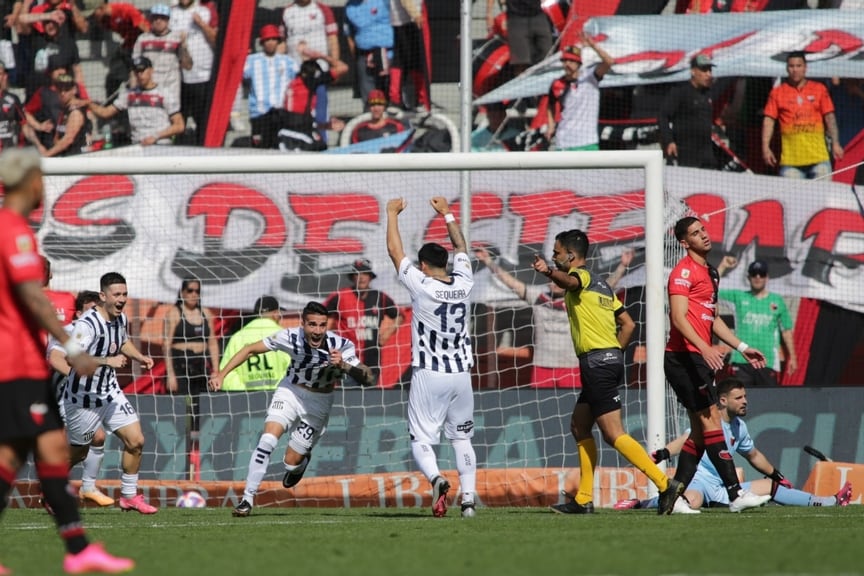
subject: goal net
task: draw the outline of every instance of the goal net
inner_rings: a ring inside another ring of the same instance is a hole
[[[127,278],[130,300],[126,308],[135,344],[157,362],[150,373],[133,363],[119,375],[140,415],[147,443],[140,477],[164,488],[150,490],[150,498],[170,499],[173,488],[188,480],[231,501],[242,488],[250,457],[262,431],[269,391],[201,393],[199,433],[191,435],[186,397],[166,393],[165,347],[178,344],[165,330],[165,317],[174,305],[184,306],[181,283],[190,277],[200,281],[200,300],[217,333],[220,357],[230,336],[254,317],[253,304],[263,295],[273,295],[283,308],[282,326],[298,326],[300,309],[311,300],[325,302],[336,290],[352,285],[357,260],[374,272],[372,286],[394,300],[400,322],[391,338],[377,347],[377,322],[361,321],[346,335],[363,347],[364,358],[381,370],[376,388],[345,385],[339,389],[327,432],[317,447],[303,482],[291,491],[281,489],[283,435],[265,478],[266,503],[290,505],[428,505],[429,486],[414,468],[407,432],[406,407],[410,369],[410,302],[385,251],[386,201],[402,195],[409,203],[400,221],[406,253],[412,256],[428,240],[450,246],[443,221],[428,204],[431,196],[445,195],[466,231],[476,269],[470,330],[474,343],[475,437],[480,501],[488,505],[541,505],[557,501],[560,490],[574,490],[579,457],[568,426],[580,382],[571,373],[578,365],[570,343],[566,314],[543,276],[530,269],[536,253],[550,260],[555,234],[574,227],[586,231],[592,244],[588,267],[600,277],[609,277],[639,327],[626,351],[626,385],[621,389],[625,428],[649,449],[661,446],[677,426],[661,370],[666,328],[664,272],[677,258],[668,230],[686,209],[678,200],[666,201],[660,152],[393,155],[338,157],[323,155],[218,155],[180,157],[155,149],[156,157],[131,157],[118,150],[98,157],[45,161],[46,197],[43,209],[33,217],[42,249],[53,265],[52,290],[97,290],[101,274],[115,270]],[[645,480],[599,438],[598,505],[644,493]],[[122,446],[111,437],[102,470],[107,481],[119,479]],[[445,439],[438,449],[440,467],[457,482],[452,450]],[[633,256],[621,275],[615,271],[627,256]]]

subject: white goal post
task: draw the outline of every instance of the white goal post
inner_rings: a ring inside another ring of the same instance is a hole
[[[641,184],[626,184],[634,191],[644,185],[644,216],[640,213],[636,223],[632,213],[641,212],[641,207],[631,208],[626,225],[644,227],[644,326],[642,337],[646,350],[643,375],[645,382],[645,441],[649,450],[661,447],[666,443],[667,399],[662,361],[666,334],[664,264],[664,245],[671,224],[665,202],[663,157],[660,151],[603,151],[581,152],[393,154],[343,156],[322,154],[234,154],[227,151],[202,151],[200,155],[181,156],[182,150],[173,151],[156,147],[147,158],[134,151],[122,157],[113,153],[62,159],[44,159],[43,166],[44,174],[60,188],[74,185],[82,178],[103,175],[174,177],[189,175],[226,175],[259,175],[272,185],[274,175],[318,175],[332,177],[365,173],[364,178],[374,178],[377,173],[405,173],[404,195],[411,196],[414,205],[435,195],[444,195],[452,199],[463,198],[461,205],[472,211],[472,191],[457,189],[466,179],[454,180],[445,190],[432,186],[423,190],[425,182],[412,176],[417,173],[438,172],[470,174],[485,171],[507,178],[507,172],[521,171],[523,181],[550,178],[566,170],[574,174],[574,181],[579,181],[579,170],[602,170],[605,176],[582,183],[589,188],[604,179],[614,179],[615,169],[634,174],[642,171]],[[460,220],[467,229],[472,219],[470,214],[461,213]],[[173,300],[173,292],[159,299],[149,294],[145,297],[165,302]],[[170,198],[172,190],[159,190],[160,198]],[[138,284],[130,284],[130,292],[134,297]],[[396,189],[388,189],[391,197],[399,196]],[[343,182],[350,187],[352,178],[345,176]],[[376,243],[384,244],[383,235]]]

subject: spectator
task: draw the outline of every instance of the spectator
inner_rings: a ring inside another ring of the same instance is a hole
[[[825,140],[826,132],[831,144],[831,152],[836,160],[842,159],[844,152],[839,140],[839,135],[833,103],[824,84],[806,78],[807,64],[804,52],[792,52],[786,57],[787,79],[772,90],[765,105],[762,135],[762,150],[765,163],[773,168],[779,164],[770,146],[776,125],[779,121],[781,138],[781,153],[779,165],[779,176],[800,179],[811,179],[825,177],[831,173],[831,163]]]
[[[474,251],[477,257],[498,279],[521,299],[529,304],[532,310],[533,345],[529,348],[498,347],[496,353],[531,361],[532,369],[531,386],[537,388],[579,388],[581,383],[578,357],[573,357],[571,340],[563,289],[553,282],[544,285],[526,284],[500,266],[485,248],[479,248]],[[633,258],[632,249],[622,253],[621,262],[606,282],[614,290]]]
[[[792,320],[785,302],[781,296],[768,290],[768,264],[762,260],[754,260],[747,269],[750,290],[719,289],[719,298],[734,306],[735,332],[743,340],[751,342],[766,355],[766,367],[759,369],[752,367],[739,351],[733,351],[731,361],[731,373],[746,386],[755,386],[778,385],[783,371],[781,363],[783,344],[787,353],[786,372],[792,375],[797,369],[797,356],[795,352]],[[737,258],[725,256],[718,267],[718,272],[722,278],[726,271],[737,266]]]
[[[94,22],[109,33],[117,33],[123,41],[110,57],[105,83],[106,101],[119,90],[121,85],[128,82],[132,64],[132,52],[139,36],[150,29],[149,22],[139,10],[132,4],[120,2],[109,2],[105,0],[105,3],[99,6],[94,10],[93,17]]]
[[[45,348],[39,335],[42,329],[59,340],[66,351],[70,363],[81,374],[92,374],[97,370],[96,359],[85,353],[80,344],[66,334],[42,290],[44,277],[43,264],[38,255],[36,238],[26,218],[41,204],[44,192],[40,159],[34,152],[13,149],[4,152],[0,158],[0,178],[4,185],[3,207],[0,211],[0,254],[3,264],[0,268],[0,284],[4,288],[0,296],[0,337],[6,357],[17,361],[0,362],[0,502],[6,503],[18,473],[32,452],[43,493],[54,512],[59,535],[66,550],[63,566],[66,573],[82,573],[89,571],[116,573],[133,570],[134,560],[110,556],[100,545],[89,544],[68,477],[68,450],[62,422],[49,380],[49,370],[44,358]],[[41,419],[32,417],[35,406],[45,406]],[[9,574],[9,570],[0,564],[0,573]]]
[[[849,505],[852,495],[852,485],[848,480],[836,494],[829,496],[821,496],[794,489],[792,485],[766,457],[757,448],[742,417],[747,414],[747,402],[745,384],[736,378],[729,378],[718,385],[719,406],[727,448],[730,454],[735,452],[744,457],[754,469],[766,477],[742,484],[742,488],[764,498],[769,498],[780,505],[823,507]],[[693,480],[688,486],[680,502],[687,501],[687,508],[677,506],[673,513],[698,513],[700,507],[709,507],[730,504],[719,476],[709,459],[703,456]],[[689,433],[687,432],[652,454],[658,462],[680,453]],[[657,497],[645,501],[633,500],[621,501],[615,505],[615,509],[652,508],[657,506]]]
[[[407,109],[413,106],[420,106],[431,112],[431,98],[430,94],[431,76],[427,64],[427,56],[429,48],[424,40],[425,12],[424,0],[390,0],[390,13],[394,36],[393,60],[391,63],[389,99],[393,105]],[[413,98],[406,98],[408,94],[407,85],[413,88]]]
[[[372,119],[360,123],[356,125],[351,135],[351,139],[352,143],[356,143],[379,138],[402,132],[405,130],[405,126],[397,120],[386,115],[387,99],[383,91],[375,89],[369,93],[366,103]]]
[[[582,65],[582,53],[580,47],[573,45],[562,48],[561,58],[565,71],[564,75],[553,82],[549,90],[547,136],[550,141],[554,140],[556,150],[599,150],[598,122],[600,99],[599,83],[615,62],[610,55],[600,48],[583,32],[581,36],[584,45],[591,47],[601,59],[601,63],[583,70]]]
[[[386,294],[370,287],[371,283],[376,277],[368,260],[362,259],[354,262],[350,276],[352,284],[333,293],[325,300],[324,304],[330,315],[329,329],[354,342],[361,362],[370,368],[378,381],[381,371],[381,350],[395,333],[403,318],[394,301]]]
[[[282,19],[285,30],[287,54],[298,63],[323,54],[329,58],[320,58],[318,64],[323,72],[330,72],[330,62],[341,62],[338,32],[338,26],[331,10],[327,5],[317,0],[296,0],[284,9]],[[315,87],[314,118],[320,135],[325,145],[327,141],[326,126],[330,120],[327,87],[326,83]],[[329,74],[334,80],[348,70],[347,66],[338,74]]]
[[[227,391],[274,390],[287,372],[292,358],[285,353],[277,350],[251,355],[233,371],[224,376],[221,389]],[[277,299],[271,296],[262,296],[255,302],[254,309],[258,317],[252,320],[231,336],[224,350],[220,370],[226,366],[229,359],[239,352],[244,346],[258,342],[279,332],[283,327],[279,324],[282,312]]]
[[[182,68],[181,101],[181,110],[188,132],[189,126],[188,120],[192,117],[195,127],[195,135],[192,142],[198,145],[204,145],[207,128],[207,115],[209,111],[209,102],[214,97],[210,84],[211,76],[214,63],[214,49],[218,31],[218,22],[214,17],[216,13],[205,6],[200,5],[197,0],[179,0],[178,4],[171,9],[170,28],[185,35],[187,48],[192,61],[191,68]]]
[[[192,59],[188,52],[185,33],[171,29],[169,25],[171,12],[170,8],[164,4],[157,4],[151,8],[149,13],[150,31],[142,33],[135,42],[132,53],[133,59],[144,57],[148,58],[153,64],[153,79],[161,88],[166,96],[170,95],[177,102],[181,102],[181,69],[189,71],[192,67]]]
[[[501,102],[496,102],[485,105],[485,111],[486,123],[473,131],[471,137],[471,152],[497,151],[507,151],[506,141],[515,139],[522,131],[507,120],[507,108]]]
[[[390,21],[390,7],[389,0],[348,0],[345,9],[345,28],[344,32],[355,60],[355,83],[362,101],[367,102],[370,92],[375,89],[388,93],[389,87],[390,62],[392,58],[393,40],[393,28]]]
[[[27,119],[18,96],[8,90],[9,84],[9,75],[4,63],[0,62],[0,150],[22,146],[22,125],[26,123]]]
[[[24,105],[24,111],[28,123],[21,129],[27,141],[33,144],[37,138],[45,148],[52,147],[54,138],[54,131],[61,118],[63,108],[60,97],[60,89],[58,83],[59,77],[68,77],[66,69],[61,66],[50,70],[48,74],[48,84],[40,87]]]
[[[461,517],[468,518],[476,516],[476,455],[471,440],[474,435],[474,402],[470,372],[474,362],[469,327],[471,323],[471,293],[475,282],[464,236],[445,198],[436,195],[430,202],[436,213],[443,217],[453,249],[453,269],[448,273],[448,251],[437,243],[426,243],[418,251],[419,266],[415,266],[404,251],[398,220],[408,203],[402,197],[387,201],[387,242],[388,253],[397,270],[399,280],[410,293],[412,302],[412,371],[407,412],[412,454],[419,470],[432,485],[433,517],[446,516],[450,483],[440,472],[434,447],[440,443],[441,431],[453,447],[461,492]]]
[[[278,53],[277,49],[282,38],[278,27],[272,24],[268,24],[261,27],[259,35],[262,51],[249,55],[244,65],[243,78],[249,87],[248,104],[253,146],[270,149],[277,147],[277,134],[280,122],[280,114],[288,85],[299,73],[299,65],[289,55]]]
[[[87,97],[80,57],[75,41],[68,35],[62,35],[60,27],[56,22],[50,20],[44,23],[44,31],[32,39],[34,52],[33,69],[35,73],[25,80],[26,95],[28,99],[34,94],[36,90],[47,82],[47,73],[51,70],[62,68],[79,83],[79,92],[83,99]]]
[[[43,156],[48,157],[77,155],[89,150],[89,142],[90,122],[85,113],[86,105],[77,96],[78,85],[70,75],[61,74],[56,79],[55,84],[58,90],[60,106],[60,115],[54,128],[50,146],[44,146],[39,139],[34,138],[32,142]]]
[[[741,352],[755,368],[765,367],[765,359],[762,353],[734,335],[717,312],[716,306],[719,277],[717,270],[706,261],[712,245],[704,224],[697,218],[688,216],[678,220],[674,228],[676,239],[687,253],[672,270],[668,280],[670,328],[664,359],[664,372],[680,403],[686,408],[691,425],[690,435],[683,447],[674,478],[685,488],[693,478],[703,455],[707,455],[720,476],[730,502],[730,511],[737,512],[764,504],[764,499],[741,488],[733,461],[728,455],[719,412],[716,402],[715,372],[722,369],[724,355],[711,344],[715,335],[722,341]],[[677,494],[669,498],[660,497],[658,514],[671,514],[677,500]]]
[[[533,346],[529,349],[497,348],[499,356],[509,353],[514,357],[531,361],[532,370],[531,385],[537,388],[577,388],[581,386],[578,358],[573,355],[563,289],[551,282],[546,285],[526,284],[502,268],[485,248],[479,248],[474,251],[478,259],[482,263],[506,286],[510,289],[522,300],[528,303],[532,308]]]
[[[607,283],[594,277],[586,268],[586,259],[590,245],[587,235],[579,229],[557,233],[552,253],[553,267],[537,254],[531,267],[563,290],[572,343],[582,368],[583,390],[574,407],[570,424],[572,434],[577,443],[580,462],[580,482],[577,494],[564,503],[551,506],[554,512],[564,514],[593,514],[594,467],[598,456],[592,429],[596,422],[604,440],[651,480],[663,498],[676,499],[686,485],[667,477],[656,465],[638,442],[624,430],[621,415],[621,397],[618,390],[624,383],[624,351],[635,328],[635,323]]]
[[[667,161],[675,161],[681,166],[715,170],[719,168],[711,137],[713,125],[713,104],[710,92],[713,81],[713,60],[707,54],[699,54],[690,59],[690,80],[670,91],[664,99],[659,112],[659,127],[661,144]]]
[[[301,64],[299,73],[289,84],[285,94],[285,112],[282,116],[277,135],[278,145],[281,150],[326,150],[326,140],[321,137],[321,132],[330,129],[338,131],[344,128],[344,123],[337,117],[327,119],[324,124],[319,124],[315,116],[317,108],[317,95],[321,93],[320,86],[327,86],[337,77],[349,70],[346,64],[322,53],[307,52],[312,55]],[[326,61],[328,70],[324,71],[318,63],[322,60]]]
[[[197,451],[199,427],[199,395],[208,391],[208,375],[216,372],[219,362],[219,353],[218,342],[214,324],[214,313],[201,305],[201,282],[195,278],[184,278],[175,304],[166,314],[164,322],[163,343],[166,371],[166,384],[169,393],[182,395],[187,400],[187,446],[190,454]],[[208,357],[210,366],[208,371]]]
[[[174,139],[184,133],[184,122],[179,103],[169,94],[164,92],[153,79],[153,65],[147,57],[139,57],[133,63],[133,69],[137,80],[135,88],[124,87],[112,104],[105,106],[89,103],[90,110],[101,119],[109,119],[124,111],[128,112],[132,143],[147,146],[155,144],[171,145]]]
[[[64,37],[68,37],[74,41],[79,33],[85,35],[88,31],[88,24],[75,1],[61,0],[48,0],[31,8],[32,2],[23,2],[23,7],[17,19],[18,23],[25,27],[20,32],[28,34],[33,30],[40,34],[44,33],[44,24],[49,21],[56,22],[61,28],[61,33]]]
[[[518,76],[530,66],[539,62],[545,58],[551,49],[553,44],[551,23],[542,8],[540,0],[509,0],[505,3],[500,2],[506,6],[506,15],[507,37],[510,50],[510,65],[514,75]],[[486,0],[486,11],[487,29],[491,34],[495,29],[494,0]]]
[[[225,376],[245,362],[251,355],[279,350],[291,355],[291,363],[287,372],[280,382],[267,411],[263,432],[251,456],[242,501],[232,512],[233,517],[248,517],[252,511],[254,500],[280,438],[287,431],[290,436],[283,460],[285,471],[282,482],[283,487],[291,488],[301,481],[311,458],[312,451],[326,430],[334,400],[335,385],[346,374],[359,381],[369,382],[374,380],[370,370],[358,360],[353,342],[327,331],[327,310],[319,302],[309,302],[303,309],[301,326],[282,330],[257,342],[244,346],[210,379],[211,390],[220,391]]]

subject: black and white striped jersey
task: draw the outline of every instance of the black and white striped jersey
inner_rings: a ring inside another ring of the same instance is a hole
[[[342,380],[342,372],[330,364],[330,350],[341,350],[343,362],[356,367],[360,364],[353,342],[331,331],[327,331],[322,345],[318,348],[311,347],[301,326],[282,330],[271,336],[263,339],[265,346],[270,350],[279,350],[285,352],[292,358],[285,376],[279,383],[280,387],[297,384],[311,388],[327,388]]]
[[[128,338],[128,320],[124,313],[108,322],[101,314],[99,307],[95,307],[80,317],[74,326],[72,336],[86,352],[96,358],[105,358],[119,355],[122,347]],[[91,377],[80,375],[72,369],[64,393],[64,400],[85,408],[97,408],[111,401],[120,389],[114,368],[107,366],[100,366]]]
[[[469,317],[471,310],[470,296],[474,283],[470,260],[466,253],[457,253],[454,258],[451,280],[447,282],[427,276],[411,263],[407,257],[402,260],[399,269],[399,280],[408,289],[412,299],[412,366],[438,372],[451,373],[468,372],[473,365],[473,355],[469,329]]]

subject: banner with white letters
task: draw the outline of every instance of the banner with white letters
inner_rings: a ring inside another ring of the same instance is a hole
[[[98,289],[100,275],[115,270],[127,277],[130,296],[173,303],[183,277],[198,277],[203,283],[203,302],[208,306],[248,310],[262,293],[277,296],[285,307],[298,309],[311,299],[321,299],[345,281],[355,259],[368,258],[377,277],[372,284],[404,305],[409,301],[386,250],[386,201],[403,195],[409,204],[399,220],[406,254],[413,259],[424,242],[435,241],[450,247],[444,223],[428,203],[432,195],[445,195],[460,218],[460,173],[409,173],[180,175],[47,177],[45,207],[31,216],[43,251],[52,261],[54,290]],[[787,296],[818,298],[855,311],[864,311],[864,221],[850,187],[823,181],[796,181],[783,178],[669,167],[664,174],[670,208],[683,201],[697,215],[707,215],[706,225],[714,244],[711,257],[715,265],[725,253],[736,256],[741,264],[723,279],[723,286],[746,288],[746,266],[757,257],[769,262],[771,290]],[[640,285],[644,272],[644,184],[641,170],[604,170],[473,172],[470,241],[488,248],[502,265],[530,284],[546,281],[529,267],[537,252],[550,259],[555,233],[571,228],[585,229],[592,243],[590,267],[602,274],[615,268],[624,249],[635,248],[636,258],[620,286]],[[492,303],[516,300],[513,293],[478,265],[474,301]],[[669,209],[670,226],[681,212]]]
[[[798,10],[749,13],[725,13],[670,15],[619,16],[590,19],[584,29],[615,60],[615,65],[602,81],[601,87],[627,86],[688,80],[690,76],[690,59],[701,52],[710,55],[716,64],[714,77],[785,77],[785,56],[792,51],[807,51],[809,78],[864,78],[864,11],[826,10]],[[521,76],[484,95],[475,101],[475,105],[545,94],[554,79],[563,73],[557,53]],[[582,51],[586,67],[598,63],[600,58],[589,48]]]

